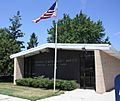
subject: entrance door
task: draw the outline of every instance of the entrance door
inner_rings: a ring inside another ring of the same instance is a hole
[[[80,55],[80,88],[85,88],[83,89],[87,88],[91,89],[95,89],[95,69],[94,56],[94,52],[89,51],[89,52],[82,51]]]

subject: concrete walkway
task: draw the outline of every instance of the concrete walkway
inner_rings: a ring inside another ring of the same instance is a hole
[[[0,101],[31,101],[29,100],[23,99],[15,97],[8,96],[6,95],[1,95],[0,93]]]
[[[40,100],[36,100],[39,101],[115,101],[115,92],[114,90],[110,92],[107,92],[103,94],[98,94],[93,90],[89,90],[75,89],[77,90],[69,91],[65,92],[65,94],[62,94],[58,96],[55,96]],[[18,98],[9,96],[3,95],[0,94],[0,101],[29,101],[29,100]]]
[[[98,94],[93,90],[87,90],[77,89],[72,91],[66,92],[64,92],[66,93],[59,96],[52,97],[40,100],[37,101],[115,101],[115,93],[113,89],[113,91],[102,94]]]

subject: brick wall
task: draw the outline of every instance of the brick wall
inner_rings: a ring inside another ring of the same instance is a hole
[[[23,78],[24,74],[24,58],[20,57],[16,58],[14,58],[14,84],[16,84],[15,80],[18,79]]]
[[[114,88],[114,80],[116,76],[116,75],[120,74],[120,59],[114,58],[116,57],[111,56],[104,52],[103,51],[95,50],[95,63],[96,79],[96,91],[99,93],[104,93],[104,92],[109,90],[113,88]]]

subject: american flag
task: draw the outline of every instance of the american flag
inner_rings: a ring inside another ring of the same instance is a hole
[[[34,20],[31,21],[37,23],[40,21],[40,20],[50,18],[56,16],[56,10],[55,12],[56,3],[56,1],[49,9],[49,10],[44,13],[38,18]]]

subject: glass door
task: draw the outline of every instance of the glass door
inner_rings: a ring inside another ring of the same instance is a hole
[[[87,88],[91,89],[95,89],[95,69],[94,56],[94,52],[90,51],[85,52],[87,51],[82,51],[80,55],[80,88],[85,88],[83,89]]]

